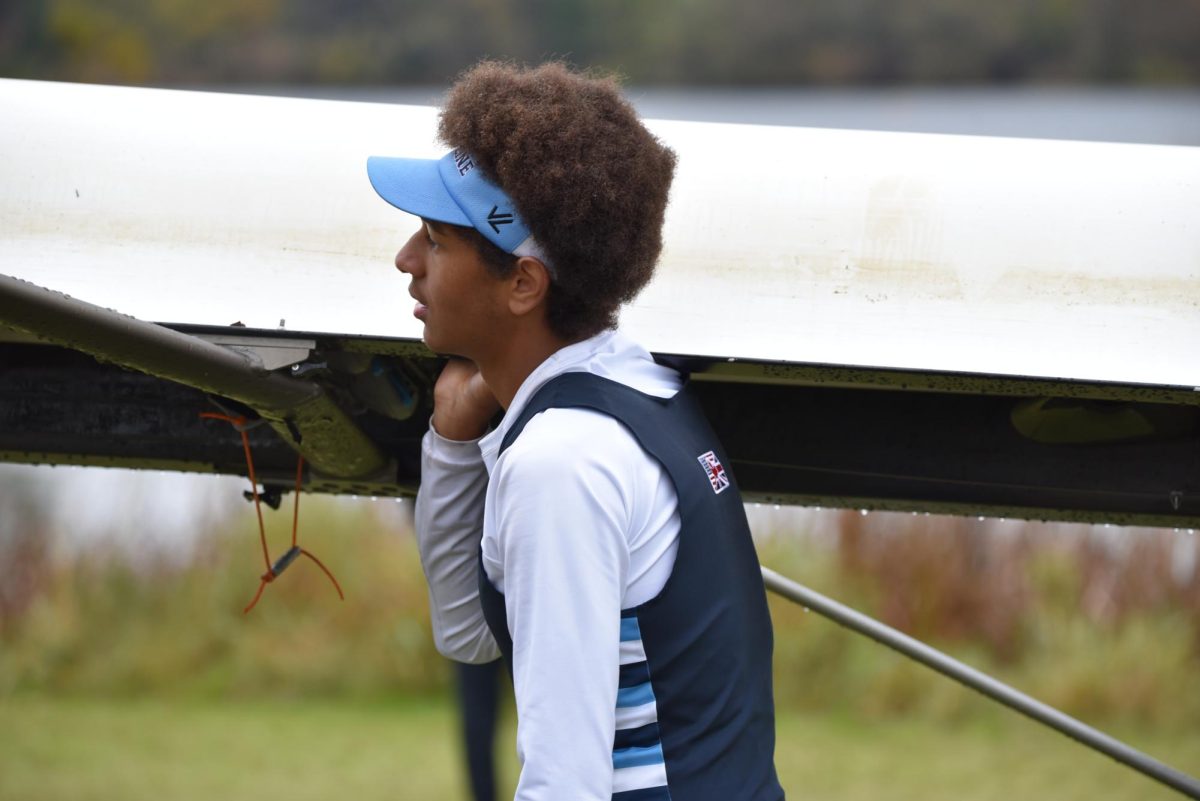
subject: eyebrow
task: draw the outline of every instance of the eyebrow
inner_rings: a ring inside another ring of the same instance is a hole
[[[422,218],[423,223],[435,233],[441,235],[446,235],[446,229],[442,223],[432,220],[426,218]]]

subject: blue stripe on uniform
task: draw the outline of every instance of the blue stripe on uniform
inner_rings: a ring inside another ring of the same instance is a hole
[[[650,678],[648,663],[643,661],[620,666],[618,688],[626,688],[649,682]]]
[[[616,707],[620,708],[641,706],[653,702],[655,698],[650,682],[645,683],[626,688],[619,688],[617,694]]]
[[[614,769],[628,768],[647,765],[662,764],[664,760],[661,743],[657,743],[651,746],[641,747],[636,747],[614,750],[613,755],[613,761]]]
[[[640,628],[636,617],[621,618],[620,633],[620,641],[625,642],[637,640],[641,640]]]
[[[614,740],[614,751],[635,747],[648,747],[660,743],[660,733],[658,724],[655,722],[629,729],[616,729]]]

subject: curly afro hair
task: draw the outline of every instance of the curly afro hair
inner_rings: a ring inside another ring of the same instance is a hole
[[[554,276],[547,299],[547,322],[553,332],[570,341],[581,339],[615,326],[618,307],[634,298],[650,279],[662,247],[662,228],[676,156],[644,127],[613,79],[584,76],[555,61],[528,70],[500,62],[486,61],[464,73],[451,90],[440,116],[439,135],[448,146],[468,152],[477,166],[509,195],[553,264]]]

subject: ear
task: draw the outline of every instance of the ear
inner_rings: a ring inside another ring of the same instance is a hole
[[[509,279],[509,309],[514,315],[521,316],[529,314],[543,305],[550,286],[550,278],[548,270],[540,260],[529,256],[523,256],[518,259],[515,269]]]

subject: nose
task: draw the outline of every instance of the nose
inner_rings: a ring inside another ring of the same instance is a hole
[[[401,248],[396,255],[394,260],[395,266],[400,272],[418,277],[422,269],[421,250],[420,246],[424,240],[424,233],[423,228],[417,230]]]

